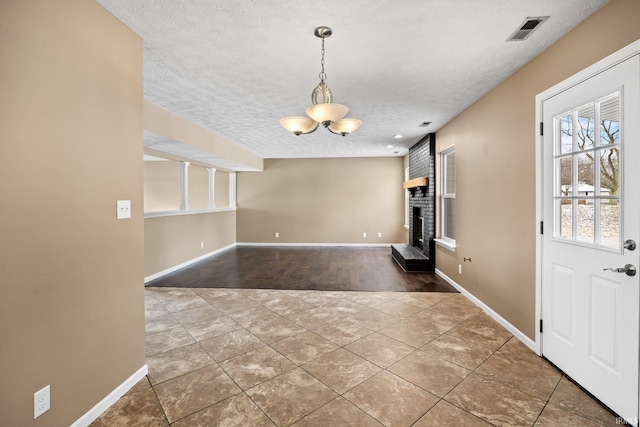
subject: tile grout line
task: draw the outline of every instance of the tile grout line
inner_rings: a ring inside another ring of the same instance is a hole
[[[422,309],[408,316],[403,317],[399,315],[396,321],[377,329],[369,329],[371,333],[358,338],[351,342],[341,345],[337,343],[333,342],[333,344],[337,344],[338,348],[334,350],[343,349],[356,356],[362,359],[362,356],[360,356],[345,347],[351,344],[369,336],[375,333],[377,333],[387,338],[402,344],[407,345],[412,348],[412,351],[408,354],[395,361],[391,364],[385,368],[367,359],[364,359],[381,369],[378,373],[373,376],[378,375],[382,372],[386,372],[392,375],[396,375],[389,371],[388,372],[388,368],[396,364],[407,357],[419,350],[426,345],[431,342],[446,334],[453,329],[466,321],[471,319],[479,315],[481,313],[477,313],[459,322],[450,328],[446,331],[440,334],[420,347],[415,347],[413,346],[398,340],[383,333],[381,331],[386,328],[402,321],[410,319],[414,316],[418,314],[426,311],[439,304],[439,303],[433,304],[427,307],[422,307]],[[303,365],[317,359],[316,357],[310,361],[300,364],[299,364],[292,360],[272,346],[274,344],[283,340],[297,336],[306,332],[310,332],[319,336],[326,340],[326,339],[313,330],[306,327],[288,318],[287,315],[291,315],[304,311],[304,309],[297,311],[292,312],[285,315],[279,313],[273,310],[259,301],[257,301],[248,296],[242,295],[246,298],[252,301],[269,310],[277,315],[282,319],[285,319],[294,323],[298,326],[305,330],[295,334],[291,336],[282,338],[272,342],[273,343],[268,343],[262,339],[258,335],[256,337],[267,346],[278,354],[283,357],[294,365],[294,367],[273,377],[254,385],[250,388],[248,390],[266,382],[290,372],[298,368],[302,369],[306,373],[310,375],[317,381],[325,385],[331,390],[335,392],[333,389],[312,374],[307,371],[303,368]],[[236,396],[239,394],[244,394],[264,413],[261,407],[247,394],[245,389],[244,391],[219,363],[213,359],[209,353],[204,349],[200,343],[200,341],[195,338],[184,325],[183,323],[178,320],[178,322],[182,325],[189,335],[199,346],[213,361],[216,365],[222,369],[225,374],[231,378],[234,383],[242,391],[229,397]],[[337,399],[339,397],[343,397],[352,404],[357,408],[362,411],[369,416],[372,416],[365,411],[363,411],[360,407],[356,405],[345,397],[344,394],[356,387],[357,385],[342,393],[337,393],[337,397],[326,403],[308,414],[304,415],[301,419],[309,415]],[[351,313],[346,316],[353,316],[359,313],[370,309],[375,311],[379,313],[388,314],[386,315],[396,316],[395,312],[394,314],[382,311],[376,308],[376,306],[371,306],[363,304],[359,304],[365,308],[355,313]],[[248,333],[255,336],[249,329],[239,324],[228,315],[233,313],[222,312],[225,316],[230,318],[239,328],[238,330],[243,330]],[[473,373],[488,360],[492,356],[490,356],[481,363],[459,382],[455,385],[452,389],[456,387],[470,375]],[[417,419],[420,419],[427,413],[439,402],[443,400],[446,402],[451,403],[445,400],[444,397],[439,397],[438,401]],[[428,393],[434,394],[426,390],[410,381],[403,378],[406,381],[421,389]],[[492,353],[492,355],[498,352],[509,340],[508,340]],[[310,305],[314,308],[318,308],[322,309],[322,306],[318,305]],[[353,301],[347,300],[341,297],[337,297],[347,302],[354,303]],[[217,309],[217,308],[207,300],[207,303],[212,307]],[[246,353],[253,350],[248,350],[248,351],[232,357],[236,357]],[[325,324],[329,324],[341,321],[340,319]],[[469,342],[465,338],[457,337],[459,339]],[[450,363],[454,363],[442,358],[439,359],[446,361]],[[175,313],[169,311],[173,318]],[[395,299],[387,301],[387,302],[396,300]],[[266,416],[273,422],[270,417]],[[332,342],[331,339],[327,341]],[[358,385],[365,381],[365,380],[358,384]],[[463,411],[468,412],[462,408]],[[440,302],[446,301],[447,299]],[[162,302],[160,303],[164,306]],[[199,307],[194,307],[195,309]],[[472,344],[476,343],[470,342]],[[186,416],[193,415],[190,414]],[[407,303],[402,301],[400,302]],[[406,304],[413,305],[408,303]],[[208,407],[214,404],[207,406]],[[201,410],[206,409],[202,408]],[[186,309],[185,311],[190,309]],[[510,385],[504,384],[508,386]],[[154,387],[152,384],[152,388]],[[154,392],[155,394],[155,387]],[[164,414],[164,407],[163,412]],[[166,419],[166,412],[165,417]],[[156,396],[157,399],[157,393]]]

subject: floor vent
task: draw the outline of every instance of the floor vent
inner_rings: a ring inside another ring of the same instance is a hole
[[[526,39],[545,21],[550,17],[548,16],[544,16],[542,17],[528,17],[507,39],[507,41],[522,41]]]

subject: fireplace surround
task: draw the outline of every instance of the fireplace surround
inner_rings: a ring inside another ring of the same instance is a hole
[[[409,245],[392,245],[392,254],[395,259],[405,271],[435,271],[435,186],[436,182],[435,175],[435,133],[430,133],[409,149],[409,180],[415,180],[422,177],[426,178],[426,184],[410,188],[409,207]]]

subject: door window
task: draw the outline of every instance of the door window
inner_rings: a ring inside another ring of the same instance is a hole
[[[621,104],[620,93],[616,92],[554,117],[554,238],[572,242],[619,250],[621,244],[620,173],[621,161]]]

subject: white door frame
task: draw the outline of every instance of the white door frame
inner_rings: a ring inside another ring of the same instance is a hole
[[[535,284],[536,288],[535,303],[535,346],[534,350],[538,355],[542,355],[542,346],[539,326],[542,315],[542,236],[540,232],[541,223],[543,219],[543,148],[544,144],[543,137],[540,133],[540,124],[543,120],[542,111],[543,102],[564,91],[636,55],[640,54],[640,39],[632,43],[568,78],[537,95],[535,99],[535,122],[536,148],[535,152],[536,174],[536,220],[535,224],[536,242],[536,270]],[[547,233],[552,232],[549,224],[546,228]],[[545,129],[549,133],[552,129]]]

